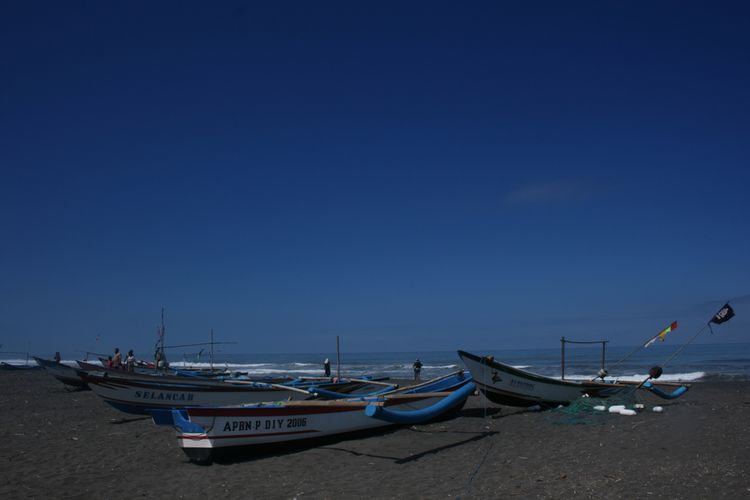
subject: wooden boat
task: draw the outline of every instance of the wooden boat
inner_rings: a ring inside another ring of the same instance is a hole
[[[79,389],[88,389],[87,385],[79,376],[75,368],[55,361],[37,357],[33,357],[37,364],[46,372],[67,386]]]
[[[155,409],[233,405],[259,402],[316,398],[315,388],[346,394],[370,384],[380,384],[369,380],[320,381],[303,385],[281,384],[255,381],[196,379],[171,376],[167,375],[157,376],[125,372],[121,370],[93,371],[78,370],[79,377],[99,396],[112,406],[126,413],[148,414]]]
[[[421,384],[391,391],[384,394],[353,399],[325,401],[293,401],[270,404],[265,403],[236,406],[189,408],[181,410],[157,411],[152,413],[155,424],[174,426],[179,445],[192,461],[200,463],[211,462],[213,450],[239,447],[277,444],[345,434],[396,425],[424,423],[460,410],[475,388],[470,375],[462,371],[431,380]]]
[[[538,405],[544,408],[566,405],[583,395],[599,398],[607,398],[633,389],[635,384],[622,382],[609,382],[587,381],[557,379],[528,372],[495,360],[490,356],[481,357],[461,350],[457,353],[471,373],[479,390],[492,402],[503,405],[526,407]],[[689,386],[681,385],[670,393],[664,392],[649,381],[642,387],[665,399],[674,399],[684,394]]]
[[[127,371],[124,365],[120,368],[108,367],[106,365],[106,360],[102,361],[101,364],[97,364],[86,361],[78,360],[76,362],[82,370],[89,371],[104,371],[118,373],[122,373]],[[151,366],[144,364],[135,364],[133,372],[128,372],[129,373],[134,373],[148,375],[158,374],[161,375],[171,375],[173,374],[171,370],[155,370],[152,363]]]
[[[4,362],[0,362],[0,369],[5,370],[15,371],[24,370],[37,370],[41,368],[37,365],[25,364],[21,365]]]
[[[6,356],[20,357],[13,359],[14,363],[9,363],[5,361],[0,361],[0,370],[16,371],[25,370],[37,370],[42,368],[35,363],[34,363],[28,352],[2,351],[0,355]],[[22,363],[17,363],[17,361],[21,361],[21,355],[25,358]]]
[[[128,376],[133,374],[140,375],[164,377],[175,377],[192,379],[229,380],[246,380],[258,382],[275,383],[279,384],[293,382],[295,379],[291,377],[256,377],[228,375],[226,371],[190,370],[166,368],[155,369],[152,362],[149,366],[144,363],[135,365],[132,372],[128,371],[124,365],[119,368],[109,367],[106,366],[106,360],[101,361],[101,365],[80,360],[76,362],[82,370],[89,372],[106,372],[123,376]]]

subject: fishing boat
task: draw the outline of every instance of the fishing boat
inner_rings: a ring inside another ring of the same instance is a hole
[[[545,408],[567,405],[578,398],[584,396],[599,398],[608,398],[634,389],[634,383],[558,379],[537,374],[522,370],[496,360],[491,356],[480,356],[459,350],[458,354],[471,373],[479,390],[492,402],[503,405],[523,407],[539,406]],[[671,392],[665,392],[650,381],[642,384],[642,388],[647,390],[664,399],[674,399],[685,393],[689,387],[688,385],[679,385]],[[666,383],[661,385],[674,385]]]
[[[23,364],[13,364],[5,362],[0,362],[0,369],[5,370],[15,371],[22,370],[36,370],[41,368],[37,365]]]
[[[88,387],[86,383],[82,381],[75,368],[61,363],[54,360],[50,360],[37,357],[33,357],[37,364],[47,373],[67,386],[78,389],[87,389]]]
[[[463,351],[458,351],[459,356],[470,370],[480,391],[491,401],[505,405],[527,407],[537,405],[544,407],[567,405],[580,397],[606,398],[623,394],[629,390],[631,395],[637,390],[646,390],[663,399],[677,399],[688,391],[691,385],[685,384],[655,381],[662,375],[662,368],[656,365],[650,369],[647,377],[642,382],[616,381],[606,381],[607,372],[605,365],[606,340],[586,341],[573,341],[562,337],[561,375],[560,379],[553,378],[531,373],[497,361],[491,356],[479,356]],[[595,379],[585,381],[565,379],[565,347],[567,343],[578,344],[601,344],[601,368]],[[721,325],[734,317],[735,313],[728,300],[692,337],[666,359],[665,363],[673,359],[696,339],[703,332],[707,330],[713,333],[712,324]],[[620,364],[638,351],[647,348],[658,341],[664,341],[667,335],[678,328],[678,322],[674,321],[655,335],[649,338],[614,365]]]
[[[461,410],[467,398],[476,390],[470,375],[462,370],[421,384],[394,390],[375,396],[326,401],[319,400],[282,402],[274,404],[265,403],[218,407],[187,408],[180,410],[158,411],[151,413],[157,425],[170,425],[174,427],[179,445],[192,461],[200,463],[211,462],[215,450],[241,447],[270,446],[285,443],[303,441],[329,436],[338,436],[401,424],[422,424]]]
[[[283,384],[256,381],[195,379],[165,375],[157,376],[109,370],[105,371],[92,370],[88,371],[78,370],[79,377],[99,396],[106,402],[117,409],[127,413],[140,414],[148,414],[155,409],[233,405],[239,404],[271,401],[308,399],[318,397],[317,389],[342,394],[347,394],[371,384],[396,388],[389,384],[364,379],[326,380],[310,381],[306,383],[293,381]]]
[[[80,368],[85,371],[91,371],[110,372],[116,374],[127,374],[132,373],[153,376],[175,376],[182,375],[169,368],[161,368],[157,370],[152,363],[137,362],[133,367],[133,371],[127,371],[125,364],[118,368],[107,366],[107,360],[100,358],[100,364],[93,363],[88,361],[80,360],[76,361]],[[207,375],[201,378],[209,378]]]
[[[42,368],[32,361],[28,352],[19,352],[5,351],[0,353],[0,355],[26,356],[23,362],[16,362],[22,360],[14,360],[13,364],[5,361],[0,362],[0,370],[16,371],[23,370],[37,370]]]

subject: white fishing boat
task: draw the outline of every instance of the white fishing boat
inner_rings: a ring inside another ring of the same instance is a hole
[[[376,396],[330,401],[295,401],[219,407],[187,408],[183,410],[160,411],[152,413],[156,424],[174,426],[179,445],[193,462],[210,462],[214,450],[240,447],[276,444],[344,434],[386,427],[391,425],[424,423],[442,417],[459,410],[475,389],[471,376],[464,372],[456,372],[421,384],[392,391]]]
[[[637,385],[632,383],[558,379],[529,372],[498,361],[491,356],[480,356],[463,351],[457,353],[471,373],[479,390],[491,401],[498,404],[512,406],[529,407],[538,405],[546,408],[566,405],[580,397],[606,398],[633,390]],[[649,381],[639,386],[665,399],[674,399],[685,393],[689,386],[681,384],[670,393],[665,392]]]
[[[348,393],[370,384],[392,386],[378,382],[358,379],[352,380],[334,381],[327,379],[297,385],[237,380],[222,380],[198,379],[168,376],[157,376],[109,371],[86,371],[78,370],[79,376],[94,392],[110,405],[123,412],[137,414],[147,414],[156,409],[234,405],[249,403],[308,399],[317,397],[315,390],[319,389],[336,393]]]

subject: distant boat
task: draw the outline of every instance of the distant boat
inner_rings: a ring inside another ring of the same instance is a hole
[[[89,389],[86,383],[82,381],[75,368],[55,361],[37,357],[33,357],[37,364],[53,377],[67,386],[79,389]]]
[[[492,402],[503,405],[523,407],[540,406],[546,408],[566,405],[585,395],[596,398],[606,398],[633,390],[637,384],[622,382],[606,382],[567,380],[548,377],[522,370],[496,360],[490,356],[480,356],[459,350],[458,354],[471,373],[479,390]],[[689,386],[681,385],[671,393],[665,393],[649,382],[642,386],[661,398],[673,399],[684,394]]]
[[[0,362],[0,369],[5,370],[13,371],[26,370],[37,370],[42,368],[38,365],[26,364],[21,365],[17,364],[13,364],[5,362]]]
[[[35,363],[31,359],[31,357],[28,352],[1,351],[0,355],[22,356],[25,357],[25,361],[21,363],[9,363],[4,361],[0,362],[0,370],[18,371],[19,370],[37,370],[41,368]],[[20,359],[13,359],[13,361],[20,361]]]
[[[154,422],[160,425],[170,425],[175,428],[179,445],[192,461],[199,463],[211,462],[215,449],[274,445],[381,428],[399,424],[421,424],[446,416],[461,409],[475,388],[470,375],[462,371],[434,379],[418,385],[395,390],[376,396],[339,400],[290,401],[271,404],[266,403],[236,406],[190,408],[152,412]]]

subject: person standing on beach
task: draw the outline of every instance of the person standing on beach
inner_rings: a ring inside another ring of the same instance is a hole
[[[125,364],[126,362],[126,367],[128,372],[134,372],[134,369],[135,359],[133,350],[129,350],[128,355],[127,353]]]
[[[61,357],[59,351],[55,353],[54,360],[57,364],[60,364],[61,361]]]
[[[119,348],[115,348],[113,360],[113,367],[117,369],[121,368],[122,362],[121,354],[119,350]]]
[[[420,378],[421,369],[423,365],[418,357],[414,363],[413,362],[414,380],[419,382]]]
[[[331,373],[331,366],[330,362],[328,358],[326,358],[324,362],[324,369],[325,377],[330,377]]]

